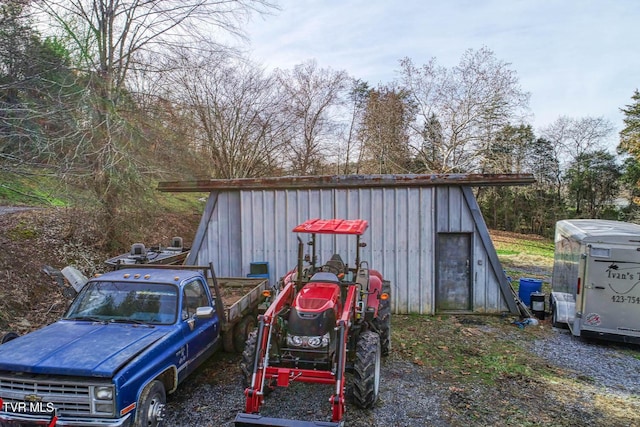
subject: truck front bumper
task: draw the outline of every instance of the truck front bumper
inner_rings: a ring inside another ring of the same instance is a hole
[[[54,425],[57,427],[71,426],[76,427],[127,427],[131,425],[130,414],[128,414],[124,417],[116,419],[88,418],[59,417]],[[51,419],[46,417],[4,412],[0,412],[0,427],[18,427],[25,424],[39,426],[51,426]]]

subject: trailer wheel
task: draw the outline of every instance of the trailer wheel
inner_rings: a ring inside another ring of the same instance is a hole
[[[164,421],[166,409],[166,394],[164,384],[158,380],[154,380],[146,386],[142,392],[138,402],[136,413],[135,422],[135,427],[145,427],[149,426],[156,427],[160,427],[164,425]]]
[[[229,330],[227,331],[222,333],[222,337],[223,347],[224,351],[228,353],[235,353],[234,339],[234,335],[233,330]]]
[[[244,350],[246,341],[247,341],[250,333],[256,328],[256,323],[254,315],[246,315],[234,328],[234,334],[233,338],[235,351],[241,354]]]
[[[356,346],[356,356],[353,369],[354,374],[353,395],[356,405],[362,408],[369,408],[373,407],[377,400],[378,396],[380,377],[381,353],[380,338],[378,334],[369,330],[361,334]]]

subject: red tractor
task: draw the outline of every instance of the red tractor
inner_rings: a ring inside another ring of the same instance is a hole
[[[345,408],[346,371],[352,372],[353,400],[361,408],[371,408],[376,403],[379,389],[381,356],[386,356],[390,349],[390,285],[378,271],[369,269],[367,261],[360,261],[360,248],[367,245],[359,240],[369,224],[365,220],[313,219],[294,227],[293,232],[311,234],[312,255],[303,255],[303,242],[298,236],[298,264],[281,280],[279,292],[266,312],[259,317],[259,327],[248,336],[241,364],[245,385],[246,404],[245,412],[237,415],[234,426],[341,426]],[[329,400],[332,408],[332,421],[314,421],[310,422],[264,417],[259,414],[260,407],[269,392],[279,386],[287,387],[293,381],[334,385],[334,393]],[[357,240],[355,266],[346,266],[339,254],[335,254],[322,265],[317,265],[316,234],[356,235]]]

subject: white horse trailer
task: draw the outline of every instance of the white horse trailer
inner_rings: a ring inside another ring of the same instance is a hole
[[[627,342],[640,342],[640,225],[615,221],[590,219],[560,220],[556,225],[554,262],[550,300],[553,326],[559,327],[568,326],[573,335]]]

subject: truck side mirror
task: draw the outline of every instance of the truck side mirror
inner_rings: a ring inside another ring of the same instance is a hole
[[[195,318],[206,319],[204,318],[209,318],[213,317],[214,309],[213,307],[207,306],[202,306],[204,307],[199,307],[196,309]]]

